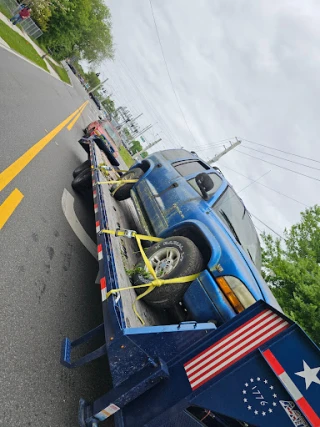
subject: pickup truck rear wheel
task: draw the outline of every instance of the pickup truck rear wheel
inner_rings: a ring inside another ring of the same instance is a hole
[[[114,198],[119,201],[122,201],[127,199],[130,198],[130,191],[131,189],[134,185],[134,183],[130,183],[122,185],[121,185],[115,193]],[[123,174],[121,177],[122,180],[131,179],[138,179],[145,173],[139,168],[134,168],[129,171]],[[111,188],[111,192],[112,192],[117,188],[118,184],[114,184]]]
[[[88,168],[80,172],[74,179],[71,184],[73,188],[76,192],[81,192],[87,190],[91,188],[92,182],[91,178],[92,176],[91,170],[92,169]]]
[[[190,275],[200,273],[205,267],[202,255],[196,245],[190,239],[180,236],[175,236],[163,240],[151,246],[146,252],[148,258],[159,279],[165,279],[176,278]],[[160,309],[166,309],[171,307],[180,302],[190,283],[180,283],[176,284],[170,284],[157,287],[143,298],[146,303]],[[142,258],[136,265],[135,269],[136,273],[133,274],[132,279],[133,285],[145,284],[150,282],[153,278],[149,274],[144,262]],[[146,291],[148,288],[136,288],[135,291],[139,295]]]
[[[74,179],[78,174],[79,176],[79,173],[88,168],[90,168],[91,164],[90,160],[88,160],[84,162],[73,171],[73,175]]]

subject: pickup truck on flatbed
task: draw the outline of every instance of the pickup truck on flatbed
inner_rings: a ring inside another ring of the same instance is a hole
[[[120,177],[94,139],[89,139],[87,143],[91,167],[89,184],[86,167],[81,189],[92,191],[96,223],[100,284],[104,322],[77,340],[63,339],[61,363],[70,368],[82,365],[107,353],[114,388],[91,404],[80,399],[79,426],[96,426],[114,413],[116,427],[147,426],[153,427],[194,426],[320,426],[320,380],[317,375],[320,370],[319,350],[297,325],[284,315],[261,276],[259,240],[248,212],[243,203],[219,170],[185,150],[166,150],[152,155]],[[100,348],[76,361],[71,361],[71,349],[101,333],[105,342]],[[142,234],[159,237],[152,246],[139,251],[135,238]]]

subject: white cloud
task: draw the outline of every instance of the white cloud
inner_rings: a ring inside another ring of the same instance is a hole
[[[320,64],[320,10],[316,1],[285,0],[278,2],[260,0],[197,0],[153,0],[153,7],[170,73],[185,116],[196,139],[195,144],[182,117],[169,81],[157,37],[148,0],[108,0],[112,15],[116,52],[115,63],[105,62],[103,72],[117,88],[116,100],[143,114],[140,122],[142,126],[153,123],[155,127],[146,135],[150,140],[158,132],[165,142],[154,148],[181,146],[191,149],[236,135],[315,159],[320,159],[318,114],[320,99],[318,79]],[[317,204],[320,183],[249,157],[234,151],[224,157],[221,163],[255,179],[271,169],[261,182],[308,204]],[[278,232],[298,220],[302,206],[253,183],[242,196],[249,209]],[[320,179],[320,171],[293,164],[242,148],[238,150]],[[243,145],[320,168],[320,164],[293,157],[244,142]],[[238,192],[249,181],[226,169],[226,174]],[[208,159],[217,149],[198,152]]]

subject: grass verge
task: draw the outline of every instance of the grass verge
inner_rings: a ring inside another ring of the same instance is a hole
[[[1,4],[0,5],[0,12],[4,15],[9,19],[10,19],[12,15],[8,9],[7,9],[5,5]]]
[[[132,158],[130,154],[125,147],[121,145],[119,149],[119,152],[122,158],[128,167],[131,167],[135,162],[133,158]]]
[[[28,59],[44,69],[44,70],[49,71],[46,64],[30,43],[21,36],[7,25],[4,22],[0,21],[0,37],[13,49]]]
[[[62,67],[57,65],[53,62],[47,57],[46,59],[49,63],[50,65],[56,72],[59,76],[61,80],[69,84],[71,84],[67,71]]]

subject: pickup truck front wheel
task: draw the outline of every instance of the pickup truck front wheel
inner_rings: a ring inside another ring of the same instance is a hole
[[[134,185],[134,183],[127,183],[129,184],[124,184],[119,186],[120,187],[116,190],[118,184],[114,184],[111,188],[111,192],[115,191],[114,196],[115,200],[122,201],[127,199],[130,198],[130,191],[131,189]],[[144,173],[142,169],[138,168],[134,168],[129,171],[125,173],[121,176],[121,180],[139,179]]]
[[[147,256],[158,278],[163,279],[177,278],[194,274],[201,272],[205,267],[202,255],[196,245],[188,238],[180,236],[176,236],[164,239],[160,242],[153,245],[146,252]],[[180,302],[190,283],[179,283],[175,284],[170,284],[157,287],[143,298],[146,303],[160,309],[166,309],[171,307]],[[133,286],[148,283],[153,280],[142,258],[135,266],[135,272],[132,277]],[[139,295],[146,291],[148,288],[136,288],[135,291]]]

